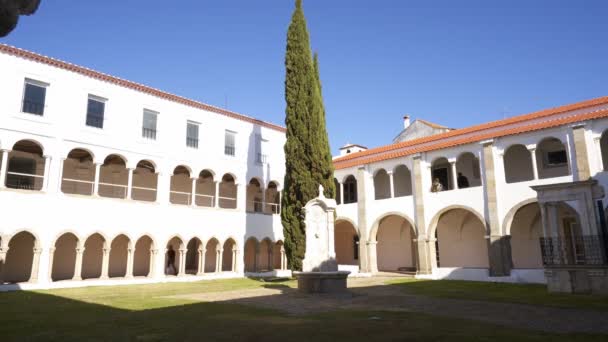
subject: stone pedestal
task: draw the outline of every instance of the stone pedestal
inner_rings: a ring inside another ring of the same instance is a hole
[[[293,274],[296,278],[298,282],[298,288],[300,292],[307,293],[341,293],[347,291],[347,278],[350,272],[346,271],[336,271],[334,272],[294,272]]]
[[[575,267],[569,268],[562,267],[558,268],[549,268],[545,269],[545,275],[549,292],[555,292],[581,294],[587,294],[608,295],[608,267]]]

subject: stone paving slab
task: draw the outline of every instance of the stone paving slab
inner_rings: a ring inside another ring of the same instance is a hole
[[[518,328],[563,333],[608,333],[608,313],[598,311],[517,304],[455,299],[442,299],[410,294],[396,286],[384,285],[388,278],[370,278],[348,279],[349,292],[343,295],[321,294],[307,295],[287,286],[268,284],[266,288],[221,292],[178,295],[170,297],[205,302],[225,302],[274,309],[286,312],[289,315],[303,315],[347,309],[359,310],[420,312],[428,314],[481,321]]]

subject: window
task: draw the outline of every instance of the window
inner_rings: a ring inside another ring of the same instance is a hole
[[[266,152],[268,150],[267,146],[268,142],[268,140],[263,139],[261,135],[257,134],[259,135],[256,135],[256,162],[262,164],[263,164],[267,163],[267,159],[268,159]]]
[[[91,95],[89,95],[87,108],[87,112],[86,125],[91,127],[102,128],[104,123],[105,101],[107,100]]]
[[[158,113],[156,112],[144,109],[143,116],[142,133],[142,137],[148,139],[152,140],[156,140],[157,126],[157,117]]]
[[[235,154],[235,137],[236,133],[231,131],[226,130],[225,133],[225,155],[232,156],[236,155]]]
[[[357,182],[354,176],[350,175],[352,176],[348,176],[343,185],[344,191],[344,204],[355,203],[357,202]]]
[[[22,112],[27,113],[38,115],[42,116],[44,112],[46,91],[47,84],[29,79],[25,79],[25,84],[22,107]]]
[[[547,165],[550,166],[558,166],[567,164],[567,155],[565,150],[561,150],[559,151],[547,152]]]
[[[199,131],[199,124],[194,122],[188,121],[187,126],[187,132],[186,145],[189,147],[198,149]]]

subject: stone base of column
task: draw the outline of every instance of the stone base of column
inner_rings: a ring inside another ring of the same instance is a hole
[[[434,243],[434,241],[428,241],[424,239],[418,239],[415,244],[416,248],[417,262],[416,261],[417,269],[417,274],[424,275],[432,274],[432,263],[431,254],[430,243]]]
[[[511,253],[510,236],[490,236],[488,240],[489,270],[489,275],[493,277],[510,276],[512,265]]]

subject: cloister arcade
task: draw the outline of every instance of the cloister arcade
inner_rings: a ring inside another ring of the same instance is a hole
[[[376,243],[376,262],[378,271],[416,271],[416,253],[415,240],[416,234],[413,225],[409,220],[402,216],[394,214],[389,214],[379,220],[376,227],[370,234],[370,240]]]
[[[244,267],[246,273],[262,273],[271,272],[277,270],[287,270],[287,261],[283,244],[281,240],[274,242],[269,238],[265,238],[261,241],[258,241],[255,237],[251,237],[245,242],[244,255]]]

